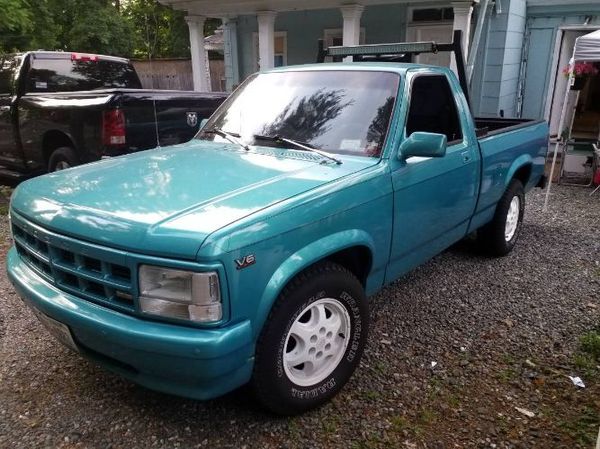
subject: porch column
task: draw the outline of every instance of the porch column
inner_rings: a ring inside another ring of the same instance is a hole
[[[267,70],[274,67],[274,54],[275,56],[274,41],[275,35],[274,28],[276,12],[272,11],[260,11],[257,13],[258,29],[259,59],[259,70]]]
[[[359,45],[360,41],[361,17],[364,10],[364,6],[356,4],[349,5],[344,5],[340,7],[343,19],[343,45],[346,46]]]
[[[467,60],[469,48],[469,43],[471,22],[472,10],[473,10],[471,1],[457,1],[451,3],[454,13],[453,31],[460,30],[462,31],[462,48],[465,61]],[[457,74],[456,60],[453,52],[451,55],[451,61],[450,68]]]
[[[224,54],[225,75],[226,81],[226,91],[232,91],[239,82],[239,64],[238,53],[237,30],[237,20],[232,18],[223,18]]]
[[[185,17],[187,23],[189,28],[191,57],[192,61],[193,81],[194,91],[210,91],[210,84],[208,76],[209,70],[207,56],[204,43],[204,25],[207,17],[190,15]]]

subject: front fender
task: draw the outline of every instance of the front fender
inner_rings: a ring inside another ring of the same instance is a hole
[[[332,234],[315,241],[298,250],[286,259],[273,274],[267,284],[259,301],[253,327],[256,335],[260,332],[268,316],[273,305],[283,288],[300,272],[330,255],[345,249],[357,246],[366,246],[373,255],[375,246],[372,238],[367,232],[357,229],[351,229]]]

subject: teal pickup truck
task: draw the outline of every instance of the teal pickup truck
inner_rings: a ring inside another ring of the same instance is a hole
[[[549,128],[544,122],[501,118],[473,119],[457,78],[450,69],[399,63],[368,62],[319,64],[278,69],[251,76],[226,100],[191,142],[97,162],[25,181],[14,192],[9,210],[14,244],[7,256],[7,273],[19,294],[52,333],[68,346],[110,370],[147,387],[169,393],[199,399],[214,398],[250,382],[259,401],[276,414],[297,414],[326,402],[344,386],[359,363],[368,335],[369,311],[367,297],[466,236],[475,232],[482,248],[499,257],[510,252],[518,238],[524,211],[524,193],[542,183]]]

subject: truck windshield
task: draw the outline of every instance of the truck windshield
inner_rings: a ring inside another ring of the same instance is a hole
[[[65,58],[32,58],[30,70],[27,77],[27,92],[66,92],[92,90],[110,88],[124,88],[141,89],[141,83],[132,65],[125,62],[98,59],[94,60],[73,60]]]
[[[198,138],[207,140],[222,141],[223,137],[209,131],[219,129],[239,136],[243,142],[252,145],[288,146],[280,139],[264,139],[265,136],[280,137],[306,143],[312,147],[332,153],[379,157],[381,153],[398,89],[399,75],[391,72],[359,71],[318,71],[277,72],[254,75],[235,91],[204,127]]]

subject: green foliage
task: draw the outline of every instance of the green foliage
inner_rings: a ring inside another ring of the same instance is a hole
[[[68,31],[66,42],[62,45],[68,46],[70,50],[80,51],[122,56],[127,56],[131,55],[133,48],[131,37],[133,33],[133,26],[123,18],[114,7],[95,4],[90,6],[96,7],[91,13],[85,14],[78,14],[72,26]]]
[[[0,51],[6,51],[12,49],[9,43],[10,40],[31,32],[32,28],[32,23],[31,12],[27,4],[20,0],[0,0]]]
[[[592,357],[598,362],[600,362],[600,331],[590,331],[582,336],[580,339],[580,345],[582,352],[588,354]]]
[[[39,49],[89,52],[142,58],[181,57],[189,57],[189,36],[184,12],[175,10],[160,4],[155,0],[132,0],[126,1],[112,0],[0,0],[0,51],[23,51]],[[220,20],[208,19],[205,28],[206,32],[210,34],[220,25]]]
[[[184,18],[185,14],[181,11],[176,11],[160,4],[155,0],[132,0],[123,5],[123,15],[129,23],[136,24],[133,34],[134,49],[133,56],[141,58],[182,57],[189,57],[189,36],[188,27]]]

